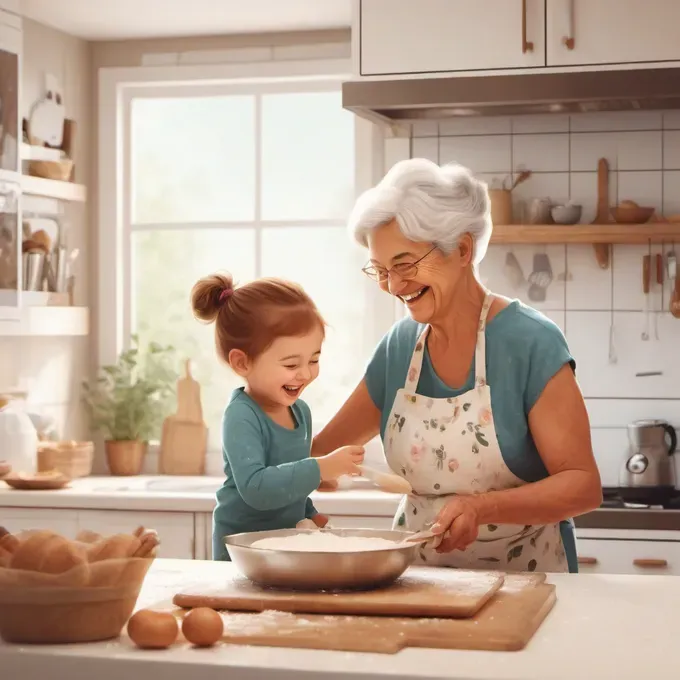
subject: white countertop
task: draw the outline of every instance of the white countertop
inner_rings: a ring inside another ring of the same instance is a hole
[[[17,491],[0,482],[0,508],[103,509],[153,511],[195,512],[211,513],[215,506],[215,493],[224,481],[223,477],[140,476],[128,477],[94,476],[74,480],[64,489],[44,491]],[[311,497],[320,513],[335,515],[391,517],[396,511],[400,496],[386,493],[374,488],[353,488],[329,493],[313,492]]]
[[[111,642],[61,646],[19,646],[0,643],[0,667],[3,680],[22,680],[26,678],[84,680],[148,680],[149,676],[170,680],[302,680],[306,679],[341,680],[416,678],[462,680],[635,680],[642,678],[675,677],[680,667],[680,647],[677,643],[677,630],[680,623],[680,577],[665,576],[577,575],[551,575],[548,580],[556,584],[558,602],[527,647],[520,652],[494,652],[406,649],[395,655],[384,655],[248,646],[222,645],[201,651],[182,644],[165,651],[144,651],[136,649],[126,638]],[[233,565],[223,563],[176,560],[157,560],[148,575],[137,606],[145,607],[170,599],[178,590],[199,582],[218,582]]]

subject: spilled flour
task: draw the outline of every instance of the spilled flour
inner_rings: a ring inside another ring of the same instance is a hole
[[[323,532],[312,532],[287,536],[266,538],[254,542],[251,547],[281,551],[308,552],[351,553],[356,552],[377,551],[396,547],[398,543],[383,538],[342,536]]]

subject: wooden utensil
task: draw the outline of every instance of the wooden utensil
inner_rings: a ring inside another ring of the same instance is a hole
[[[674,282],[673,293],[672,291],[670,302],[670,311],[673,317],[680,318],[680,277],[676,276]]]
[[[650,281],[651,272],[650,269],[650,255],[644,255],[643,257],[642,278],[642,284],[645,302],[645,328],[640,336],[643,341],[649,341],[649,303]]]
[[[218,609],[261,612],[271,610],[306,613],[467,618],[475,615],[501,587],[506,577],[503,573],[489,571],[447,570],[442,574],[441,570],[430,567],[412,567],[398,580],[388,587],[369,591],[343,592],[341,596],[331,592],[307,592],[263,589],[242,578],[236,578],[213,590],[199,585],[195,591],[177,594],[173,600],[173,604],[186,608],[207,607]]]
[[[545,574],[508,574],[502,587],[486,605],[473,617],[464,619],[426,618],[394,618],[387,616],[345,616],[302,614],[293,614],[283,611],[265,611],[257,614],[223,613],[225,632],[222,641],[233,644],[316,649],[393,654],[406,647],[514,651],[523,649],[534,635],[556,602],[555,586],[544,583]]]
[[[378,471],[364,465],[359,465],[362,475],[375,483],[384,491],[389,493],[404,494],[409,494],[413,491],[410,483],[405,479],[396,475]]]
[[[191,374],[190,360],[185,361],[185,376],[179,379],[177,385],[177,412],[166,419],[163,425],[159,461],[159,473],[171,475],[203,475],[205,471],[205,461],[208,431],[203,419],[199,383],[194,380]]]
[[[606,224],[611,222],[609,199],[609,168],[608,161],[604,158],[600,158],[598,162],[598,195],[596,216],[591,224]],[[593,244],[596,259],[601,269],[608,269],[609,265],[609,244]]]

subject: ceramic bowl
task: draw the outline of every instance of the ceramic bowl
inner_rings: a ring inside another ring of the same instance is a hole
[[[582,212],[582,206],[577,204],[571,204],[567,205],[554,205],[551,210],[551,215],[555,223],[568,225],[577,223],[580,220]]]

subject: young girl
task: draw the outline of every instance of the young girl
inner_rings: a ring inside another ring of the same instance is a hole
[[[213,524],[213,560],[230,560],[222,538],[235,533],[293,528],[304,519],[312,519],[317,526],[324,526],[328,520],[317,512],[308,496],[323,481],[332,481],[345,474],[358,474],[357,464],[363,462],[364,448],[357,446],[343,447],[325,456],[311,459],[312,421],[309,406],[299,398],[303,390],[318,377],[320,356],[326,325],[313,302],[298,284],[276,279],[261,279],[235,288],[230,275],[209,275],[197,282],[192,291],[192,305],[195,317],[206,322],[214,322],[217,354],[245,381],[245,386],[233,391],[223,417],[223,452],[226,481],[218,491]]]

